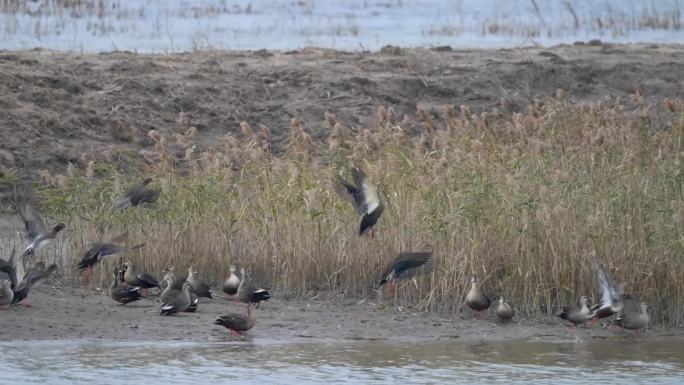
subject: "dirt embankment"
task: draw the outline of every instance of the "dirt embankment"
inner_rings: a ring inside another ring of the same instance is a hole
[[[152,146],[148,131],[172,132],[179,129],[179,118],[198,129],[197,144],[209,147],[219,136],[239,130],[239,123],[245,120],[257,128],[262,123],[272,129],[275,150],[283,143],[292,117],[298,117],[313,137],[325,137],[327,128],[323,112],[332,112],[348,126],[358,130],[372,123],[377,106],[391,106],[399,115],[415,113],[417,105],[429,112],[442,113],[442,106],[468,104],[475,112],[495,108],[504,97],[513,111],[519,110],[534,99],[552,96],[561,88],[575,100],[597,100],[607,96],[625,96],[638,91],[648,99],[657,100],[682,96],[684,73],[684,49],[678,46],[635,45],[631,46],[595,45],[576,45],[542,49],[479,50],[465,51],[387,48],[378,53],[349,53],[317,49],[288,52],[203,52],[169,55],[143,55],[122,52],[92,55],[65,54],[46,51],[0,52],[0,174],[13,173],[21,177],[38,175],[40,170],[63,173],[70,162],[80,166],[89,159],[112,160],[122,153],[139,153]],[[3,185],[0,197],[6,198],[9,190]]]

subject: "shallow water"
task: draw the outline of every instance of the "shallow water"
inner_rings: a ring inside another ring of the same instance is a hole
[[[229,343],[151,343],[92,341],[17,342],[0,344],[3,353],[0,357],[0,383],[23,384],[39,383],[60,384],[96,383],[101,384],[139,383],[222,383],[287,384],[354,383],[393,384],[397,383],[426,384],[449,383],[465,384],[488,383],[524,384],[530,381],[566,384],[593,383],[610,384],[679,384],[684,378],[684,345],[678,340],[651,340],[647,338],[566,343],[535,342],[483,343],[461,343],[457,341],[407,344],[398,344],[374,341],[368,342],[353,342],[283,343],[251,340],[246,336],[244,341]]]
[[[546,46],[596,38],[612,42],[681,42],[684,37],[684,27],[680,22],[680,1],[627,0],[618,2],[610,0],[435,0],[412,1],[392,0],[258,0],[207,0],[197,1],[175,0],[106,0],[102,2],[92,0],[72,3],[80,6],[65,8],[54,1],[16,1],[0,7],[0,49],[28,49],[36,47],[89,52],[128,50],[140,52],[169,52],[208,48],[237,49],[293,49],[309,46],[350,50],[368,49],[376,50],[386,45],[411,46],[429,46],[450,45],[457,48],[481,48],[512,47],[537,44]]]

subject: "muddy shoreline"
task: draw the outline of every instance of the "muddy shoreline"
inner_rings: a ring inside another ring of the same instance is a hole
[[[269,300],[257,312],[257,325],[243,337],[229,336],[226,330],[211,323],[217,315],[245,311],[239,305],[221,298],[202,301],[197,313],[186,313],[179,317],[165,317],[157,315],[159,303],[155,296],[124,306],[118,304],[102,293],[77,289],[59,289],[43,286],[32,291],[27,301],[32,307],[18,306],[0,310],[0,339],[5,341],[22,340],[75,340],[73,339],[207,342],[238,341],[242,339],[262,339],[278,342],[311,342],[332,340],[406,342],[453,341],[476,342],[498,342],[510,340],[561,342],[598,339],[684,337],[684,328],[655,328],[636,338],[632,332],[622,332],[615,328],[582,328],[576,333],[554,317],[531,319],[517,317],[512,323],[498,323],[490,311],[483,320],[476,320],[470,312],[455,314],[416,311],[408,308],[397,310],[385,299],[379,307],[376,301],[347,299]]]

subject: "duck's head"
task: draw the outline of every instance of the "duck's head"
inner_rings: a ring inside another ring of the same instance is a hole
[[[53,227],[54,234],[64,229],[67,226],[63,223],[59,223]]]
[[[152,178],[148,177],[144,179],[143,178],[142,185],[145,186],[146,186],[150,184],[153,180]]]
[[[130,260],[127,259],[123,261],[123,265],[125,269],[126,269],[133,264],[132,263]]]
[[[474,286],[475,285],[479,284],[479,280],[478,276],[473,274],[471,278],[471,282]]]
[[[505,302],[503,297],[500,297],[499,300],[499,304],[504,304],[504,302]]]
[[[590,301],[588,297],[586,296],[581,296],[579,300],[579,303],[583,305],[588,305]]]
[[[646,302],[641,302],[640,305],[641,310],[644,314],[645,313],[648,311],[649,307],[648,303]]]
[[[171,273],[175,272],[175,267],[172,263],[165,268],[163,272],[166,273]]]
[[[237,269],[235,269],[237,268],[233,265],[230,266],[230,271],[231,273],[235,273]]]

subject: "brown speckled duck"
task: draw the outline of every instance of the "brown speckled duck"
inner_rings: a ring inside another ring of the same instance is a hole
[[[235,335],[240,336],[244,332],[253,328],[256,322],[256,317],[253,308],[256,304],[250,303],[247,309],[247,315],[234,313],[217,317],[213,324],[222,326],[229,330],[231,335]]]
[[[182,286],[181,290],[178,294],[167,299],[160,307],[160,315],[180,315],[180,313],[186,311],[188,307],[192,304],[190,293],[190,282],[185,281]]]
[[[571,322],[570,327],[575,328],[579,325],[584,323],[592,318],[590,310],[588,306],[589,298],[585,296],[581,296],[579,300],[579,307],[571,310],[566,307],[563,307],[558,315],[561,319]]]
[[[212,299],[212,291],[210,287],[206,283],[199,280],[194,276],[196,272],[192,265],[188,269],[188,274],[187,281],[190,282],[192,291],[199,297],[204,297]]]
[[[266,289],[260,288],[256,288],[251,285],[246,283],[245,269],[243,267],[241,270],[240,284],[238,288],[237,295],[237,300],[242,303],[247,304],[256,304],[258,308],[261,301],[266,301],[271,297],[269,293]]]
[[[503,297],[498,299],[498,303],[495,309],[495,313],[498,318],[503,321],[509,320],[513,318],[515,314],[513,307],[509,304],[505,302]]]
[[[109,294],[112,299],[119,303],[123,305],[133,302],[137,301],[143,298],[140,293],[140,287],[123,286],[119,286],[118,284],[124,273],[121,269],[119,272],[113,274],[114,279],[112,283],[109,288]]]
[[[129,260],[125,260],[124,263],[125,271],[124,276],[124,280],[128,285],[136,287],[140,287],[142,289],[146,289],[155,287],[160,289],[160,285],[156,278],[151,275],[147,273],[138,273],[135,268],[135,265]]]
[[[640,312],[629,312],[623,311],[623,314],[619,316],[615,319],[615,324],[619,327],[623,329],[634,330],[637,334],[640,330],[644,330],[648,328],[650,321],[650,316],[648,313],[648,305],[645,301],[639,304]]]
[[[8,280],[0,280],[0,306],[5,306],[11,304],[13,299],[14,293],[11,287],[11,282]]]
[[[239,286],[241,282],[239,277],[235,274],[236,270],[236,266],[230,266],[230,273],[229,277],[225,280],[223,284],[222,289],[226,298],[229,298],[237,293]]]
[[[471,279],[471,288],[466,297],[465,301],[468,306],[472,309],[476,311],[476,317],[480,319],[482,311],[487,310],[490,306],[491,302],[489,298],[483,293],[479,286],[479,278],[474,274]]]

